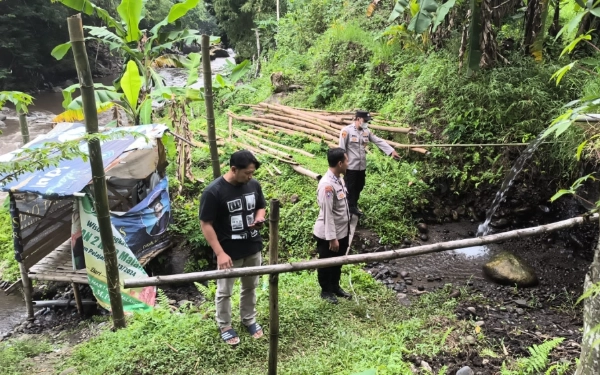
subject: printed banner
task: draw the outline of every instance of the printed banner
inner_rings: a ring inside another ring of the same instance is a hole
[[[78,198],[82,241],[86,267],[90,286],[100,305],[110,311],[110,301],[108,293],[103,247],[100,238],[99,228],[94,206],[89,196]],[[134,278],[144,278],[148,276],[113,224],[112,226],[113,236],[117,254],[119,274],[124,311],[128,313],[135,311],[142,311],[151,309],[154,305],[156,296],[156,287],[152,286],[141,288],[123,289],[123,280]]]
[[[172,223],[172,219],[168,187],[168,179],[166,176],[160,180],[144,199],[129,211],[121,215],[111,214],[111,221],[113,225],[123,237],[129,248],[138,259],[151,251],[168,245],[169,240],[168,233],[168,225]]]

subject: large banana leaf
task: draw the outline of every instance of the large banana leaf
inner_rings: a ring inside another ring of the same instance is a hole
[[[142,0],[122,0],[120,5],[117,7],[117,11],[119,14],[121,19],[125,24],[127,29],[126,42],[131,42],[138,41],[141,36],[141,32],[139,28],[139,23],[142,18],[143,8],[143,4]]]
[[[139,94],[143,85],[142,78],[140,75],[139,70],[137,64],[131,60],[127,63],[125,72],[122,77],[120,82],[121,88],[129,104],[133,110],[137,110],[137,103]]]
[[[115,28],[118,34],[125,37],[127,33],[120,22],[115,19],[105,10],[99,7],[92,3],[88,0],[52,0],[52,2],[59,2],[64,5],[71,8],[84,13],[88,15],[92,15],[96,11],[97,16],[105,22],[107,26]]]

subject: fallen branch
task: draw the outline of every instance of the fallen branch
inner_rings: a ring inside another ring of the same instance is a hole
[[[351,264],[377,262],[457,249],[475,246],[481,246],[516,238],[524,238],[570,228],[599,219],[597,214],[588,217],[583,216],[544,225],[474,238],[444,242],[405,249],[393,250],[375,253],[351,255],[292,263],[231,269],[227,270],[217,270],[191,273],[124,280],[124,288],[129,288],[179,283],[184,282],[195,282],[226,278],[231,278],[300,271]]]

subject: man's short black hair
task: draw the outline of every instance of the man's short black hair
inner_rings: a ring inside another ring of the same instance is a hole
[[[339,162],[344,162],[345,158],[346,151],[342,148],[337,147],[339,148],[333,148],[328,150],[328,155],[327,155],[329,167],[333,167],[332,168],[337,166]]]
[[[256,158],[250,151],[246,150],[240,150],[232,154],[230,158],[230,167],[235,167],[238,169],[244,169],[249,168],[250,164],[254,164],[256,170],[258,170],[260,166],[260,162]]]

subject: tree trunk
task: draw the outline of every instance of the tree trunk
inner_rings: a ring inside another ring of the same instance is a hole
[[[201,44],[204,85],[204,96],[206,108],[207,127],[209,148],[210,150],[213,173],[213,178],[216,179],[221,176],[220,166],[216,138],[216,133],[213,101],[212,80],[209,45],[209,35],[202,35]]]
[[[584,300],[584,307],[583,311],[584,319],[584,327],[582,343],[581,345],[582,349],[580,358],[580,362],[575,375],[596,375],[600,369],[600,331],[591,332],[594,327],[600,327],[600,294],[590,297]],[[586,291],[595,284],[600,283],[600,237],[599,239],[596,248],[594,260],[586,276],[584,286]]]
[[[543,44],[545,35],[545,23],[547,16],[549,5],[549,0],[531,0],[528,4],[525,16],[525,29],[524,42],[525,52],[532,55],[536,61],[542,61]]]
[[[478,0],[471,0],[470,7],[470,13],[471,15],[468,36],[467,55],[467,74],[471,74],[479,69],[479,64],[482,54],[480,47],[481,33],[482,29],[481,20],[481,2]]]
[[[124,314],[119,281],[119,272],[110,216],[106,182],[100,142],[99,138],[92,138],[88,141],[89,157],[93,179],[94,196],[96,203],[96,210],[101,240],[103,244],[108,288],[114,327],[119,328],[124,328],[126,324]],[[76,68],[80,82],[81,94],[85,119],[86,130],[89,135],[98,133],[98,121],[94,91],[94,86],[85,44],[81,15],[78,14],[67,19],[69,32]]]
[[[555,0],[554,3],[555,8],[554,9],[553,22],[548,31],[549,35],[555,38],[560,30],[560,0]]]

